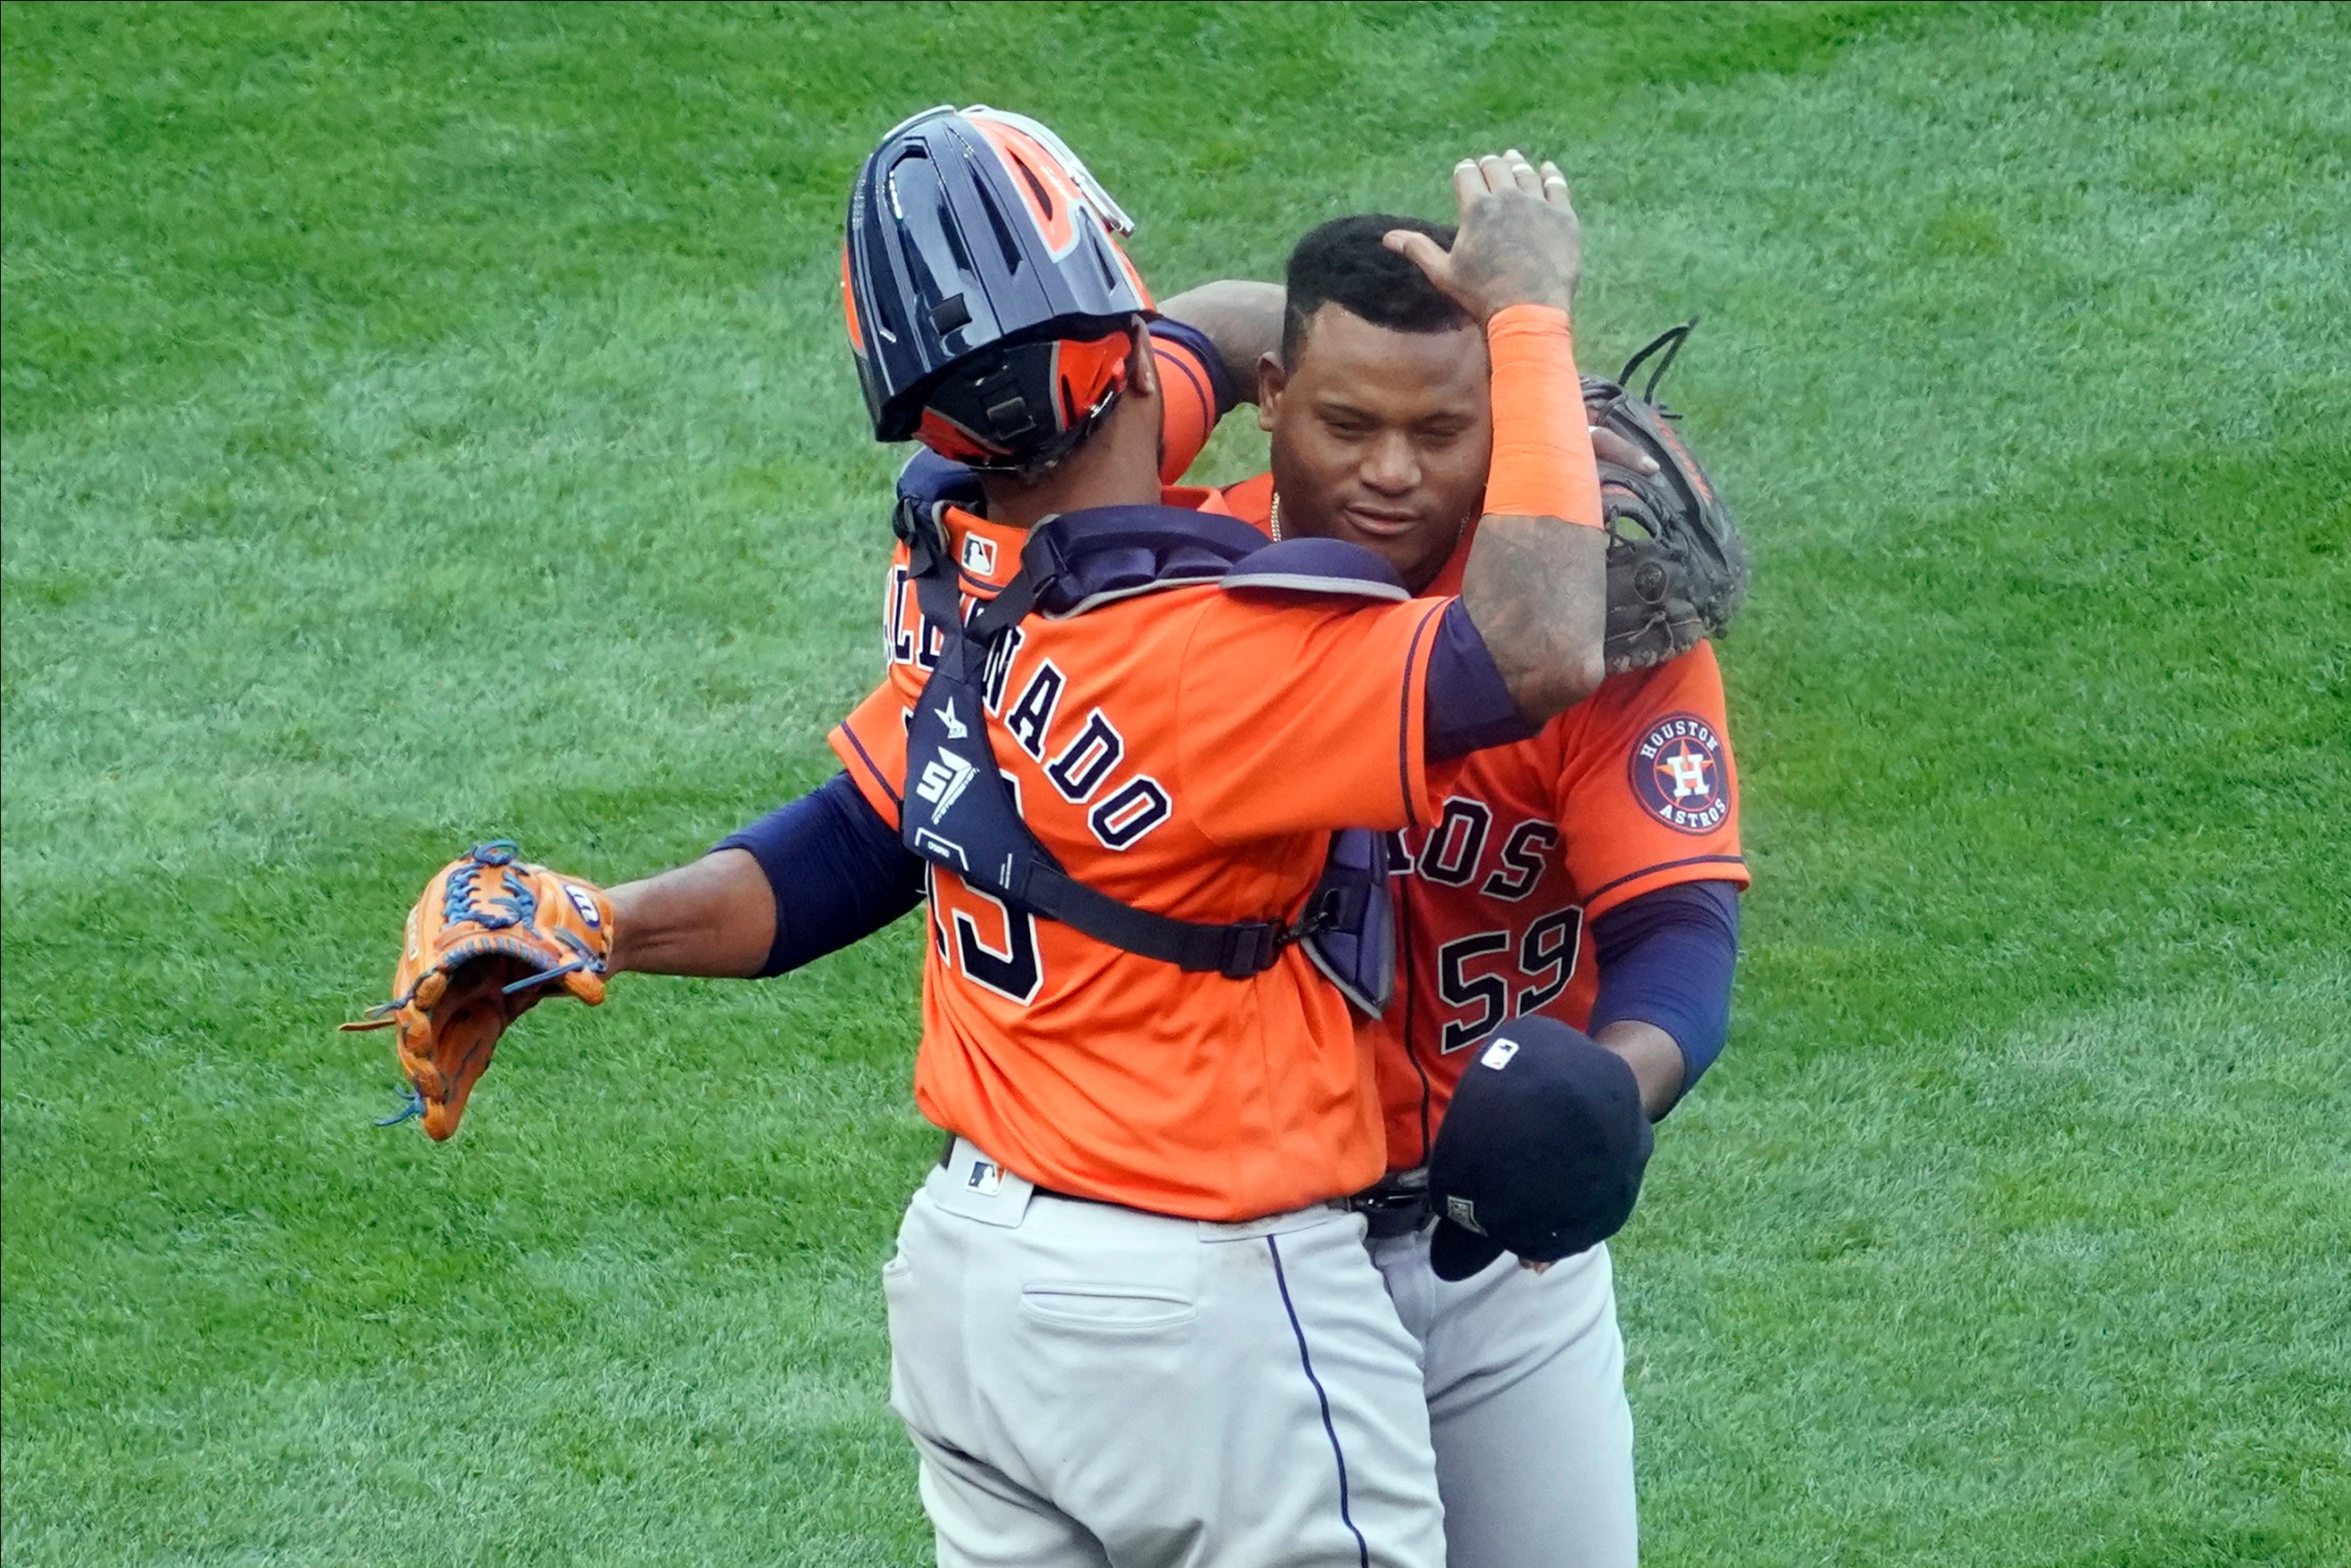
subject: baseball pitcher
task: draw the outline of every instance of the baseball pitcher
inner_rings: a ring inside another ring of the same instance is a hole
[[[1606,1246],[1590,1241],[1526,1269],[1431,1208],[1427,1169],[1457,1085],[1513,1019],[1552,1019],[1581,1051],[1559,1074],[1662,1117],[1717,1057],[1726,1034],[1744,864],[1721,677],[1705,633],[1719,631],[1744,595],[1748,563],[1729,515],[1653,395],[1687,329],[1677,329],[1635,358],[1616,382],[1587,381],[1611,538],[1609,675],[1597,691],[1523,739],[1466,755],[1432,768],[1433,819],[1399,833],[1389,858],[1404,978],[1369,1034],[1377,1053],[1390,1174],[1363,1197],[1374,1257],[1422,1353],[1449,1552],[1455,1568],[1619,1568],[1636,1556],[1631,1426]],[[1294,249],[1285,287],[1221,284],[1174,303],[1213,332],[1213,349],[1194,351],[1203,376],[1220,372],[1219,410],[1258,392],[1272,470],[1192,503],[1247,519],[1273,537],[1346,540],[1382,555],[1416,594],[1452,594],[1476,533],[1489,453],[1504,436],[1503,388],[1487,376],[1474,323],[1409,255],[1453,243],[1450,228],[1368,214],[1322,225]],[[1170,466],[1192,455],[1190,425],[1170,427]],[[1629,390],[1644,362],[1662,354],[1641,392]]]

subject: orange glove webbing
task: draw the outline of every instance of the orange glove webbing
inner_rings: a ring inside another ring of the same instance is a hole
[[[1583,527],[1603,527],[1600,490],[1566,312],[1552,306],[1517,305],[1498,311],[1487,324],[1492,371],[1493,449],[1483,509],[1486,515],[1556,517]]]

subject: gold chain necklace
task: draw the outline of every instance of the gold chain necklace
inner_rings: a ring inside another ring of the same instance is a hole
[[[1280,517],[1280,498],[1277,493],[1272,497],[1270,515],[1270,528],[1271,539],[1275,542],[1280,542],[1282,538]]]

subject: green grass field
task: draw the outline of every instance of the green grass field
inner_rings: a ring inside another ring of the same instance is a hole
[[[917,946],[908,927],[778,983],[625,982],[605,1009],[545,1008],[510,1039],[454,1144],[369,1124],[396,1103],[389,1047],[332,1028],[382,994],[402,913],[436,864],[490,833],[606,882],[676,862],[831,771],[822,733],[871,684],[889,454],[867,442],[837,318],[836,226],[854,162],[886,124],[933,101],[985,99],[1048,118],[1144,222],[1136,253],[1164,292],[1219,274],[1270,275],[1307,224],[1374,204],[1438,214],[1452,158],[1500,143],[1558,155],[1574,175],[1591,250],[1578,339],[1599,369],[1668,320],[1706,316],[1671,387],[1760,558],[1753,601],[1724,649],[1756,878],[1730,1051],[1664,1134],[1641,1212],[1617,1246],[1650,1562],[1660,1564],[2341,1565],[2351,1545],[2351,13],[2340,8],[1052,6],[139,10],[24,5],[5,11],[5,1537],[10,1564],[913,1563],[929,1560],[908,1448],[887,1407],[878,1262],[935,1142],[910,1105]],[[1204,461],[1222,479],[1252,471],[1261,438],[1234,419]]]

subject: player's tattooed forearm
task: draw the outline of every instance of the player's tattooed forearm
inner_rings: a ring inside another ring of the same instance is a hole
[[[1572,527],[1553,518],[1489,517],[1484,519],[1465,575],[1462,600],[1523,716],[1539,724],[1591,693],[1602,677],[1601,647],[1605,622],[1604,578],[1599,560],[1606,541],[1599,530]]]

